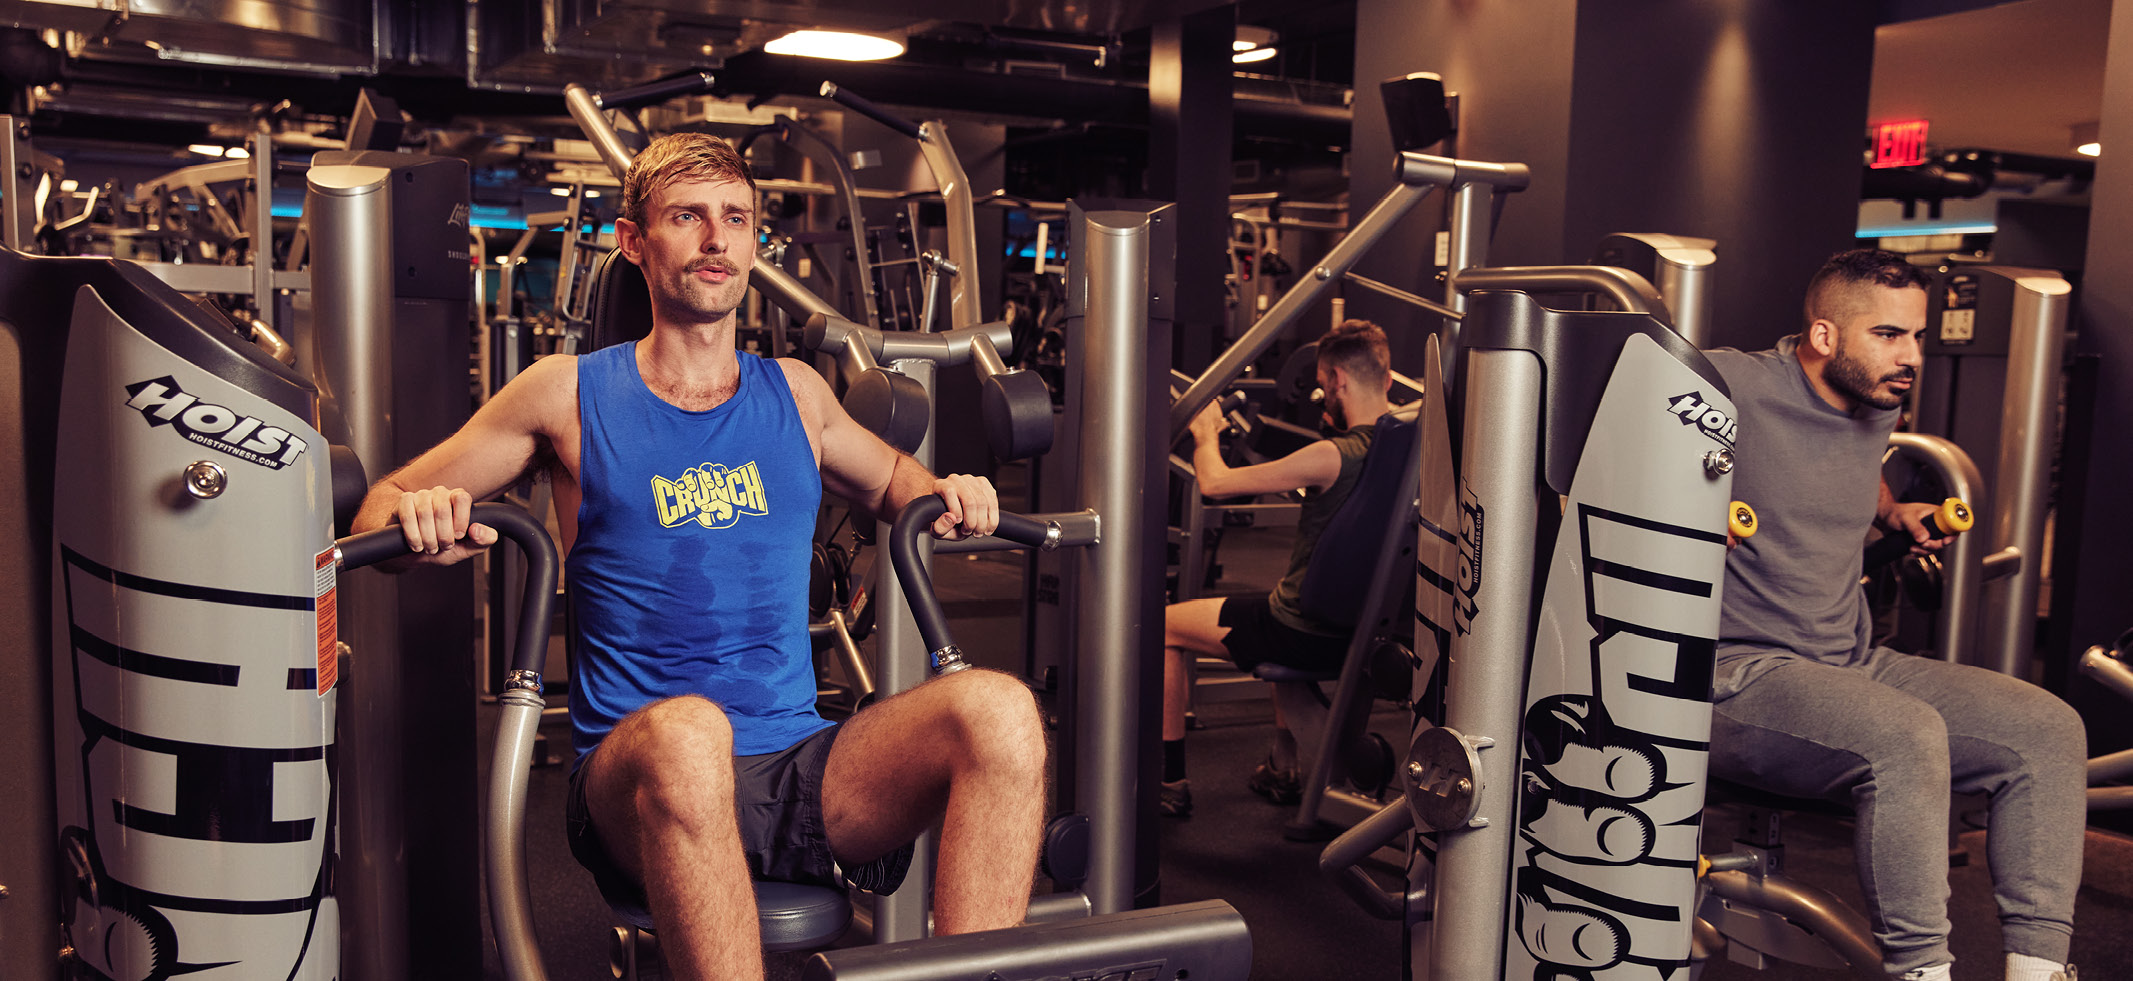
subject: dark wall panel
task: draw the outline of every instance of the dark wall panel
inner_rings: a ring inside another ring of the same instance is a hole
[[[1574,31],[1577,4],[1572,0],[1521,0],[1515,3],[1438,2],[1417,3],[1412,0],[1358,0],[1353,144],[1350,161],[1352,223],[1393,184],[1394,157],[1377,87],[1379,80],[1418,71],[1436,72],[1461,99],[1455,155],[1472,159],[1525,162],[1533,171],[1532,188],[1510,197],[1491,255],[1494,265],[1557,262],[1562,252]],[[1420,204],[1394,232],[1355,268],[1365,275],[1434,298],[1443,292],[1434,277],[1434,233],[1442,226],[1442,193]],[[1435,331],[1438,321],[1404,305],[1352,289],[1348,291],[1350,315],[1375,318],[1391,333],[1395,367],[1418,373],[1422,359],[1421,331]]]
[[[1585,262],[1601,236],[1626,230],[1710,237],[1719,241],[1713,289],[1713,342],[1756,349],[1797,328],[1798,298],[1807,278],[1827,255],[1852,246],[1857,217],[1861,147],[1871,81],[1875,18],[1872,6],[1843,0],[1792,0],[1783,4],[1695,0],[1584,0],[1579,4],[1563,261]]]

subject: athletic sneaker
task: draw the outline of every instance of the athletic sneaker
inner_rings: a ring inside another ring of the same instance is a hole
[[[1248,789],[1278,806],[1293,806],[1301,801],[1301,782],[1299,771],[1295,769],[1278,769],[1270,759],[1259,764],[1247,780]]]
[[[1161,782],[1159,796],[1159,812],[1163,817],[1185,818],[1190,816],[1193,808],[1189,780],[1181,779],[1176,782]]]

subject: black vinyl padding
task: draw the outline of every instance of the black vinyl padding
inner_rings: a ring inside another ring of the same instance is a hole
[[[1388,413],[1377,419],[1374,437],[1354,487],[1321,534],[1300,586],[1299,603],[1305,614],[1327,622],[1351,626],[1359,619],[1377,566],[1377,550],[1382,546],[1388,513],[1412,503],[1398,499],[1415,445],[1412,429],[1415,424]]]

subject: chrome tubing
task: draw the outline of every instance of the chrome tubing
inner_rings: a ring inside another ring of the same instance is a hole
[[[1394,185],[1308,275],[1300,278],[1250,329],[1215,360],[1170,406],[1169,419],[1173,442],[1184,434],[1197,410],[1223,391],[1310,306],[1337,281],[1409,211],[1429,193],[1431,186],[1402,183]]]
[[[1137,518],[1148,506],[1142,432],[1148,406],[1146,392],[1150,223],[1145,213],[1120,211],[1088,213],[1077,241],[1087,258],[1088,296],[1084,331],[1086,363],[1081,394],[1083,458],[1093,464],[1080,468],[1076,498],[1104,521],[1102,538],[1081,553],[1077,633],[1081,637],[1077,796],[1091,818],[1089,874],[1084,890],[1096,915],[1131,910],[1134,901],[1135,811],[1138,776],[1141,636],[1140,599],[1162,588],[1141,565],[1142,535]]]
[[[1993,667],[1977,649],[1980,626],[1979,617],[1986,547],[1984,534],[1966,533],[1957,536],[1940,554],[1945,573],[1942,606],[1936,618],[1936,638],[1944,661]],[[1916,462],[1939,475],[1948,494],[1966,501],[1973,514],[1989,513],[1992,499],[1972,458],[1953,442],[1937,436],[1899,432],[1890,434],[1892,451]]]
[[[1476,350],[1469,353],[1459,485],[1463,568],[1459,591],[1471,597],[1469,629],[1452,640],[1444,725],[1471,744],[1490,739],[1478,753],[1475,817],[1464,827],[1440,829],[1435,882],[1457,884],[1457,898],[1434,891],[1434,928],[1428,941],[1429,977],[1439,979],[1495,978],[1504,964],[1504,912],[1512,903],[1509,878],[1516,826],[1518,743],[1524,709],[1530,626],[1535,605],[1536,547],[1541,485],[1537,447],[1541,446],[1542,364],[1534,353],[1512,350]],[[1482,515],[1486,515],[1486,564],[1474,565],[1481,557]]]
[[[2016,549],[2026,559],[2017,574],[1992,584],[1984,610],[1986,646],[1971,663],[2027,680],[2032,672],[2038,591],[2044,570],[2040,568],[2058,421],[2058,403],[2072,287],[2056,274],[2030,270],[2006,270],[2014,282],[2014,303],[1996,478],[1999,484],[1992,508],[1974,504],[1974,511],[1993,515],[1991,546]]]

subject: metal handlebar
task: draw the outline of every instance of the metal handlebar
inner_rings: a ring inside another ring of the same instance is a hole
[[[546,661],[559,564],[557,548],[540,521],[521,508],[503,504],[483,503],[473,505],[471,520],[491,527],[521,547],[528,565],[515,649],[505,691],[497,697],[501,712],[491,771],[487,825],[487,880],[493,929],[506,977],[514,981],[547,981],[535,939],[524,847],[524,817],[531,752],[545,702],[541,697],[540,670]],[[408,553],[403,532],[397,525],[336,541],[342,567],[351,570]]]
[[[957,672],[971,666],[955,644],[931,577],[920,556],[920,541],[934,521],[947,512],[946,501],[931,494],[908,503],[893,523],[888,544],[891,562],[909,604],[914,621],[930,653],[935,675]],[[1058,538],[1058,525],[1023,515],[1003,512],[993,536],[1030,547],[1042,547]]]
[[[1671,326],[1668,308],[1648,281],[1626,270],[1610,266],[1531,266],[1527,267],[1485,267],[1462,270],[1453,277],[1453,286],[1463,292],[1496,289],[1514,290],[1526,292],[1586,292],[1604,295],[1626,311],[1654,316]]]
[[[616,110],[660,103],[679,96],[708,93],[715,87],[716,79],[712,72],[700,70],[672,78],[652,82],[607,93],[592,94],[593,103],[601,109]]]
[[[873,102],[838,86],[832,82],[824,81],[821,86],[819,94],[869,118],[912,139],[923,141],[924,137],[921,125],[889,112]]]

